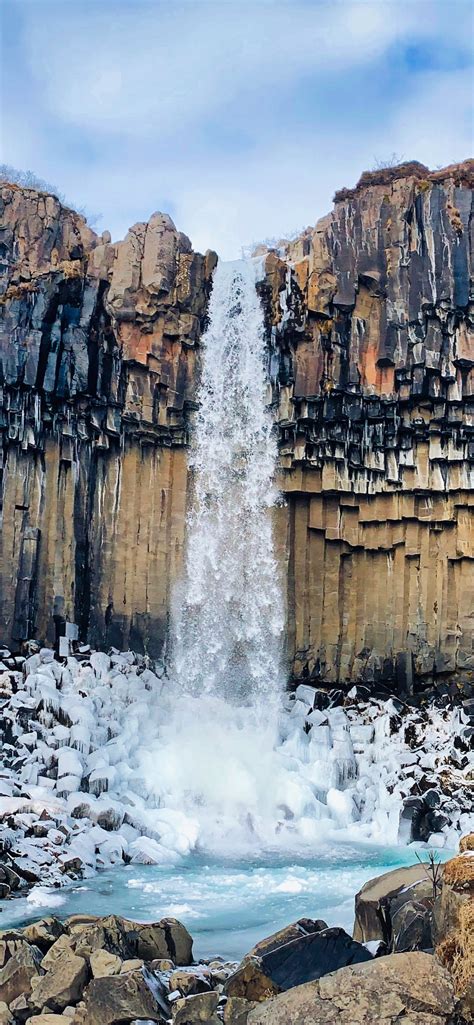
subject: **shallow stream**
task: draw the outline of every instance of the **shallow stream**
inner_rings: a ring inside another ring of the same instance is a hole
[[[413,848],[339,844],[321,847],[312,860],[271,858],[240,861],[216,860],[191,856],[177,868],[137,865],[113,869],[60,890],[35,888],[27,897],[5,902],[1,916],[1,927],[26,924],[28,920],[51,913],[61,917],[77,913],[107,914],[114,913],[137,920],[157,920],[165,916],[174,916],[184,923],[194,938],[194,955],[196,959],[220,955],[228,959],[240,959],[258,940],[300,917],[322,918],[331,926],[340,925],[351,934],[354,920],[354,895],[367,880],[393,868],[414,863],[417,857]],[[443,861],[450,853],[442,851]],[[420,879],[424,870],[420,865]]]

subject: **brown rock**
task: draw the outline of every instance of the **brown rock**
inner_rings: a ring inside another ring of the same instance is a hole
[[[81,1018],[81,1025],[117,1025],[124,1022],[130,1022],[134,1019],[145,1019],[159,1022],[163,1020],[163,1016],[144,979],[142,971],[94,979],[90,982],[84,994],[84,1008]]]
[[[471,833],[464,836],[460,839],[459,845],[459,849],[460,853],[467,851],[474,851],[474,833]]]
[[[116,955],[110,953],[106,950],[94,950],[89,957],[89,963],[93,978],[105,977],[118,974],[122,968],[122,960]]]
[[[246,957],[261,957],[270,952],[278,947],[302,936],[327,928],[327,924],[322,920],[301,919],[297,921],[261,940],[249,951]]]
[[[49,970],[56,962],[60,957],[66,953],[73,953],[73,938],[64,932],[50,947],[49,949],[42,959],[41,966],[44,970]]]
[[[423,865],[417,865],[396,869],[369,880],[355,896],[355,921],[353,935],[355,940],[362,942],[386,939],[384,922],[387,914],[390,918],[392,905],[397,905],[397,898],[403,892],[403,902],[409,902],[415,898],[432,898],[432,887]]]
[[[247,1025],[345,1025],[418,1025],[447,1025],[453,1014],[455,1003],[453,988],[448,973],[430,955],[418,952],[407,954],[397,954],[342,969],[319,980],[293,989],[250,1011]]]
[[[122,974],[126,972],[139,970],[143,965],[143,960],[138,958],[131,958],[123,961],[120,968],[120,973]],[[150,965],[150,969],[154,966]]]
[[[218,1002],[218,994],[213,992],[190,996],[184,999],[175,1001],[173,1005],[173,1025],[219,1025],[219,1019],[216,1013]]]
[[[259,959],[249,956],[229,978],[225,985],[225,992],[228,997],[238,997],[250,1001],[261,1002],[280,992],[280,987],[263,973]]]
[[[170,991],[178,990],[185,996],[201,993],[208,991],[211,987],[208,979],[204,978],[202,972],[182,971],[178,970],[173,972],[170,977]]]
[[[156,959],[168,959],[173,961],[175,965],[189,965],[192,961],[192,938],[184,926],[174,918],[165,918],[156,923],[141,924],[125,921],[129,933],[137,936],[137,956],[149,961]]]
[[[248,1016],[251,1010],[257,1006],[256,1003],[239,997],[230,997],[225,1004],[223,1019],[225,1025],[247,1025]]]
[[[55,942],[64,932],[64,927],[58,919],[53,917],[49,917],[40,920],[27,926],[23,930],[23,934],[29,942],[35,944],[45,954]]]
[[[36,977],[32,979],[30,1000],[32,1008],[40,1011],[47,1005],[51,1010],[60,1013],[68,1004],[77,1002],[80,998],[84,987],[88,979],[88,967],[84,958],[71,953],[66,950],[52,965],[45,975]]]
[[[34,1015],[28,1018],[28,1025],[65,1025],[68,1019],[61,1014],[49,1013],[41,1013],[43,1014]]]
[[[41,979],[39,966],[41,959],[41,953],[38,949],[23,942],[17,948],[0,971],[0,997],[5,1003],[10,1004],[19,996],[30,994],[34,979]]]
[[[14,1020],[13,1015],[10,1011],[6,1003],[0,1000],[0,1025],[14,1025]]]

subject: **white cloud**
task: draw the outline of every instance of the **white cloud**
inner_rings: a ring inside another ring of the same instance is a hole
[[[467,156],[472,140],[470,70],[446,70],[406,72],[406,80],[387,80],[394,47],[421,43],[444,55],[463,38],[464,17],[471,7],[458,0],[455,18],[445,4],[422,0],[376,2],[250,2],[130,3],[112,0],[55,4],[37,0],[25,22],[22,54],[28,54],[28,74],[13,66],[4,135],[9,144],[4,160],[32,168],[82,205],[103,212],[103,225],[120,238],[131,224],[166,206],[197,248],[215,247],[225,258],[239,255],[241,245],[312,223],[329,209],[334,189],[355,183],[362,170],[394,151],[434,166]]]
[[[260,3],[256,2],[152,4],[123,5],[109,2],[62,8],[55,7],[52,18],[47,16],[48,8],[39,3],[25,23],[25,45],[33,75],[42,89],[50,112],[79,127],[135,137],[151,131],[167,133],[188,130],[200,117],[208,119],[238,97],[256,112],[260,96],[270,90],[280,90],[312,73],[347,73],[382,54],[390,44],[412,32],[418,20],[417,5],[385,3]]]

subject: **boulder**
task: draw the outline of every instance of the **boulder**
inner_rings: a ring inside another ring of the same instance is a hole
[[[31,1016],[28,1020],[28,1025],[67,1025],[67,1019],[62,1014],[48,1013],[40,1014]]]
[[[341,928],[332,928],[304,935],[275,947],[270,948],[263,956],[245,959],[243,963],[224,985],[224,991],[229,996],[237,996],[256,1001],[268,998],[269,990],[278,993],[319,978],[344,966],[371,960],[372,956],[363,945],[355,941]]]
[[[81,1025],[118,1025],[118,1023],[130,1022],[134,1019],[143,1019],[154,1022],[161,1022],[166,1020],[149,988],[141,971],[93,979],[84,992],[84,1008],[81,1015]]]
[[[2,1000],[9,1005],[19,996],[31,994],[33,980],[42,978],[39,974],[40,970],[41,952],[35,947],[24,942],[19,944],[4,966],[0,971],[0,995]]]
[[[10,1003],[10,1007],[16,1022],[23,1023],[29,1019],[31,1015],[31,1009],[28,996],[26,994],[22,994]]]
[[[270,979],[263,971],[260,959],[248,957],[229,978],[224,985],[224,992],[230,998],[240,998],[248,1001],[263,1002],[280,992],[279,986]]]
[[[184,965],[192,963],[192,938],[183,925],[173,918],[167,918],[155,923],[139,923],[113,915],[82,922],[74,922],[72,928],[74,939],[74,949],[79,955],[88,957],[94,950],[103,949],[118,956],[122,959],[139,958],[144,961],[151,961],[155,959],[171,959],[175,965]]]
[[[419,864],[408,867],[396,869],[368,881],[355,896],[355,921],[353,933],[354,939],[363,943],[373,940],[381,940],[391,945],[392,935],[392,917],[403,903],[413,901],[424,906],[432,899],[432,884],[428,876],[424,865]]]
[[[247,957],[255,956],[259,957],[282,945],[299,938],[304,935],[320,931],[328,928],[327,923],[322,920],[314,920],[305,918],[300,919],[269,936],[259,941],[248,953]]]
[[[218,1004],[218,994],[214,992],[195,995],[176,1001],[173,1006],[173,1025],[222,1025],[216,1013]]]
[[[122,960],[130,956],[134,956],[136,952],[134,939],[127,934],[124,920],[115,914],[97,919],[84,925],[84,928],[77,928],[73,934],[73,948],[78,955],[87,958],[91,956],[93,952],[103,950],[118,957]]]
[[[171,991],[178,990],[183,996],[187,996],[207,992],[211,988],[209,980],[205,978],[199,970],[195,972],[189,971],[176,970],[171,973],[169,982]]]
[[[64,953],[69,951],[72,955],[73,951],[73,939],[64,932],[52,945],[42,959],[41,966],[44,970],[49,970]]]
[[[18,949],[27,945],[22,932],[18,930],[5,930],[0,933],[0,969],[4,966],[9,959]]]
[[[7,1004],[0,1000],[0,1025],[14,1025],[14,1019],[13,1015],[10,1011]]]
[[[248,1014],[257,1004],[243,998],[235,997],[229,997],[225,1005],[223,1017],[224,1025],[247,1025]]]
[[[68,916],[63,923],[66,930],[70,935],[75,934],[92,925],[99,921],[99,916],[90,914],[79,914]]]
[[[432,910],[428,903],[426,905],[421,902],[406,900],[391,914],[392,942],[391,947],[393,952],[403,952],[419,950],[430,950],[432,946]]]
[[[318,980],[292,989],[251,1010],[248,1016],[248,1025],[344,1025],[440,1025],[447,1025],[452,1020],[455,1004],[454,990],[448,973],[431,955],[416,952],[398,954],[343,968]]]
[[[123,961],[120,968],[120,973],[123,973],[131,971],[136,971],[140,969],[143,965],[142,959],[136,958],[131,958]]]
[[[56,917],[47,917],[40,920],[27,926],[23,930],[23,934],[28,942],[35,944],[45,954],[55,942],[64,932],[64,926]]]
[[[136,955],[144,960],[149,961],[156,959],[170,959],[178,966],[191,964],[193,959],[192,944],[192,938],[184,926],[174,918],[165,918],[156,923],[148,923],[144,924],[125,921],[125,926],[137,935],[137,942]]]
[[[123,961],[118,956],[107,951],[101,949],[92,952],[89,959],[89,963],[93,978],[105,977],[118,974],[121,970]],[[140,967],[139,962],[137,967]]]
[[[79,1000],[89,976],[88,967],[85,959],[65,950],[45,974],[32,979],[30,1001],[33,1010],[40,1011],[47,1005],[48,1009],[59,1013],[69,1004],[74,1004]]]

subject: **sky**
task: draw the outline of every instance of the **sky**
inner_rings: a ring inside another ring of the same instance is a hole
[[[0,160],[52,182],[73,203],[100,217],[95,230],[110,230],[114,241],[124,237],[128,227],[159,210],[167,212],[200,252],[213,247],[225,260],[241,256],[241,249],[268,238],[292,235],[330,211],[335,189],[355,184],[361,172],[391,158],[420,160],[435,169],[473,154],[473,0],[169,0],[0,0],[1,60],[0,101]]]

